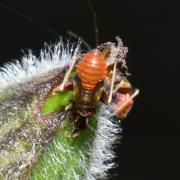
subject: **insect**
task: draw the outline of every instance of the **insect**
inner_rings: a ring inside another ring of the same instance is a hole
[[[94,49],[88,52],[82,57],[80,61],[74,58],[69,69],[65,75],[63,83],[59,86],[55,87],[51,92],[54,93],[59,91],[63,91],[69,88],[73,91],[74,98],[73,107],[77,115],[75,122],[82,122],[87,126],[87,119],[95,114],[96,106],[100,100],[104,103],[112,107],[113,110],[112,115],[113,116],[118,114],[120,119],[124,119],[127,115],[133,104],[133,98],[140,92],[137,90],[133,90],[133,88],[127,88],[127,91],[122,93],[122,89],[124,89],[124,84],[130,84],[128,80],[124,81],[126,73],[127,68],[125,58],[126,58],[127,50],[123,45],[121,39],[117,36],[117,44],[109,42],[99,45]],[[93,15],[96,32],[96,44],[98,44],[98,30],[96,17],[91,1],[87,1],[89,2],[89,6]],[[69,76],[71,72],[74,67],[76,68],[76,74],[73,80],[69,81]],[[22,14],[15,11],[17,15],[22,16]],[[125,75],[122,73],[125,69]],[[43,24],[37,23],[41,26]],[[48,30],[49,28],[44,27]]]
[[[95,114],[98,102],[101,100],[102,102],[111,106],[113,111],[111,116],[118,116],[121,120],[125,118],[133,105],[133,100],[136,95],[140,92],[134,89],[133,88],[128,80],[125,76],[127,69],[125,59],[127,52],[126,48],[123,45],[121,39],[117,36],[117,43],[107,43],[103,44],[92,50],[86,53],[78,62],[74,59],[69,69],[66,73],[64,80],[61,84],[53,89],[53,93],[60,91],[63,91],[70,88],[73,92],[74,98],[73,107],[76,113],[75,124],[75,129],[77,132],[81,129],[83,129],[88,126],[88,122],[89,118]],[[76,74],[72,80],[68,82],[69,74],[75,65],[76,70]],[[123,74],[123,67],[125,70],[125,74]]]
[[[4,130],[0,133],[6,132],[7,127],[11,124],[8,133],[3,138],[5,139],[4,144],[0,158],[5,156],[5,166],[1,162],[1,167],[4,166],[3,171],[0,172],[2,178],[7,177],[6,174],[13,176],[19,172],[23,172],[17,178],[26,176],[23,174],[29,174],[31,167],[35,168],[36,176],[42,179],[63,179],[69,177],[72,179],[77,179],[77,177],[86,177],[86,174],[91,174],[90,178],[101,179],[109,168],[100,168],[92,174],[85,170],[92,169],[106,165],[109,167],[113,159],[114,153],[110,151],[112,146],[117,142],[121,128],[114,123],[116,115],[121,119],[125,117],[132,106],[132,103],[137,91],[133,87],[124,88],[130,84],[126,76],[126,50],[121,41],[118,37],[116,43],[109,42],[100,45],[80,57],[76,56],[76,49],[68,55],[69,59],[65,58],[66,62],[72,62],[68,65],[62,67],[67,68],[67,72],[55,64],[55,66],[51,66],[51,56],[53,60],[60,56],[59,49],[55,54],[53,50],[43,53],[48,54],[45,58],[49,70],[40,77],[38,73],[43,72],[43,64],[36,72],[38,78],[34,81],[34,77],[17,87],[18,91],[5,101],[3,99],[2,107],[8,102],[14,102],[7,108],[2,108],[1,118],[2,122],[7,116],[7,110],[12,118],[12,121],[7,122],[8,126],[2,126],[6,123],[0,125]],[[36,159],[42,154],[38,152],[43,152],[44,164],[38,168],[32,166],[42,161]],[[14,82],[16,74],[10,77]],[[106,110],[107,105],[112,109],[112,111]],[[95,162],[94,166],[89,166],[93,161]],[[48,154],[42,150],[48,149]],[[100,112],[97,119],[96,112]],[[16,119],[21,122],[16,124]],[[68,106],[71,108],[68,114]],[[8,153],[4,154],[6,148]],[[54,95],[57,91],[62,91]],[[113,118],[109,118],[110,113]],[[36,169],[41,170],[41,174]],[[39,64],[37,62],[33,67]],[[58,50],[60,46],[56,46]],[[62,54],[66,55],[66,51]],[[63,102],[67,97],[67,101]],[[54,143],[52,147],[50,143]],[[94,129],[97,132],[93,133]]]

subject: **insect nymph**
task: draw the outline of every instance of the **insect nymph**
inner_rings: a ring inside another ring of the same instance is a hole
[[[121,39],[117,37],[117,45],[114,43],[107,43],[100,46],[99,47],[88,52],[83,56],[75,66],[76,68],[76,73],[72,81],[64,82],[59,86],[54,88],[53,92],[66,90],[67,87],[73,91],[74,98],[73,107],[75,114],[75,123],[78,128],[82,129],[88,126],[88,119],[95,115],[97,107],[98,102],[101,101],[111,107],[113,111],[111,116],[117,116],[121,119],[124,119],[131,108],[133,104],[133,98],[138,94],[138,90],[134,90],[129,82],[122,73],[122,68],[126,66],[124,61],[126,54],[126,48],[123,47]],[[69,69],[70,72],[75,63],[73,63]],[[68,70],[65,76],[67,79]]]
[[[18,178],[25,177],[31,167],[35,168],[35,178],[46,179],[105,179],[103,177],[109,169],[109,162],[114,165],[113,160],[114,152],[111,153],[112,146],[117,143],[121,129],[116,122],[118,118],[122,120],[126,117],[133,104],[133,98],[137,95],[138,91],[133,88],[126,77],[125,59],[127,51],[123,45],[121,40],[117,37],[117,43],[108,42],[100,45],[83,55],[78,52],[79,45],[75,48],[71,44],[66,46],[59,43],[52,49],[44,50],[41,55],[41,58],[36,58],[32,55],[24,62],[30,62],[29,68],[17,68],[21,73],[21,77],[31,74],[32,70],[37,74],[26,81],[18,84],[12,87],[12,93],[7,92],[6,102],[2,99],[0,117],[0,126],[1,130],[0,137],[0,141],[3,140],[0,157],[2,163],[0,163],[0,177],[5,179],[9,178],[9,174],[16,179],[17,169],[26,175],[19,175]],[[42,152],[43,165],[33,167],[34,163],[40,165],[42,161],[38,159]],[[9,77],[14,81],[16,74],[16,70]],[[100,167],[98,171],[92,172],[96,167]],[[100,168],[107,165],[107,168]],[[42,175],[38,175],[41,170]],[[36,62],[30,61],[35,59]],[[46,71],[43,70],[46,66]],[[89,176],[91,178],[84,178]]]
[[[133,104],[133,98],[138,94],[138,90],[134,91],[132,87],[126,89],[124,93],[124,84],[128,84],[131,86],[127,78],[118,78],[123,76],[121,72],[122,68],[125,64],[126,49],[123,47],[122,42],[118,37],[116,46],[114,43],[108,42],[98,46],[97,49],[92,50],[85,54],[80,61],[76,65],[76,74],[73,80],[68,86],[73,90],[74,100],[74,108],[77,114],[77,120],[80,116],[85,118],[90,117],[95,113],[96,106],[101,98],[103,103],[111,105],[115,109],[111,116],[119,114],[120,119],[124,119],[131,108]],[[96,17],[94,9],[90,0],[88,2],[93,16],[96,32],[96,44],[99,44],[98,37],[98,29]],[[65,80],[60,88],[58,87],[53,89],[53,92],[66,90],[64,86],[69,77],[69,73],[71,72],[71,68],[76,64],[72,62],[72,66],[68,72],[65,76]],[[48,30],[50,29],[40,23],[37,23],[42,27]],[[27,19],[32,19],[27,17],[23,15]],[[7,9],[6,5],[2,5]],[[18,14],[22,17],[21,13]]]

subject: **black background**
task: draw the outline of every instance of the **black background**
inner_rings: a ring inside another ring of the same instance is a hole
[[[175,19],[177,16],[177,12],[173,7],[172,1],[167,2],[163,1],[140,1],[126,0],[122,1],[118,0],[105,1],[101,0],[93,0],[97,15],[100,33],[100,42],[114,41],[117,34],[122,38],[125,45],[129,47],[128,60],[129,71],[133,74],[130,78],[133,85],[140,89],[140,95],[136,99],[135,105],[128,117],[123,123],[123,137],[121,145],[117,148],[119,167],[112,172],[118,174],[113,179],[127,180],[132,179],[138,180],[142,179],[146,180],[151,179],[178,179],[178,170],[180,170],[178,153],[180,152],[179,146],[180,136],[178,131],[180,118],[178,116],[180,95],[179,92],[180,83],[178,73],[180,65],[178,57],[174,58],[178,41],[175,33],[176,29],[173,25],[179,23]],[[82,37],[93,47],[95,47],[94,32],[92,17],[86,0],[74,0],[44,1],[40,0],[36,1],[29,1],[18,0],[14,1],[4,1],[8,6],[13,8],[51,28],[60,34],[66,36],[66,31],[70,30],[76,33]],[[30,22],[20,17],[0,6],[0,64],[15,59],[19,59],[23,54],[21,50],[32,49],[36,54],[43,46],[44,42],[57,42],[58,36],[50,33],[40,27],[35,23]]]

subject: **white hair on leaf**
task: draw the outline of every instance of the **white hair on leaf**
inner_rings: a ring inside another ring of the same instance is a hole
[[[74,54],[75,50],[80,50],[80,42],[78,43],[76,47],[69,43],[65,43],[68,45],[66,45],[62,42],[62,38],[61,40],[54,45],[49,45],[45,44],[45,48],[40,52],[40,56],[38,57],[34,56],[31,50],[29,50],[29,54],[24,56],[21,61],[16,60],[15,62],[5,64],[3,68],[2,66],[0,69],[0,92],[4,89],[8,87],[10,87],[18,83],[22,83],[27,82],[27,81],[47,73],[53,70],[53,69],[62,68],[68,65],[71,61]]]
[[[87,174],[86,179],[88,180],[105,179],[109,177],[110,175],[108,171],[117,166],[114,162],[114,158],[117,156],[116,155],[112,146],[117,145],[121,138],[121,134],[120,136],[122,130],[119,125],[117,121],[111,117],[110,119],[110,116],[111,108],[101,103],[100,108],[97,114],[98,125],[96,133],[96,136],[94,140],[94,144],[92,149],[91,160]]]

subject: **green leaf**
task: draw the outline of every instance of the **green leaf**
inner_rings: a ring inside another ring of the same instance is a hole
[[[74,180],[78,177],[81,179],[86,176],[86,169],[88,169],[90,158],[91,150],[89,146],[93,147],[94,136],[94,132],[87,128],[80,132],[79,136],[74,138],[70,137],[70,134],[73,130],[73,119],[69,120],[67,119],[62,122],[53,139],[46,149],[38,161],[32,169],[29,179],[39,179],[37,180],[46,179],[54,180],[58,179],[67,180]],[[93,117],[90,121],[90,124],[95,130],[97,125],[97,120]]]
[[[51,113],[68,105],[72,101],[73,97],[72,91],[61,91],[63,92],[59,92],[54,95],[50,95],[49,98],[48,96],[44,104],[41,109],[42,112],[45,113]]]

